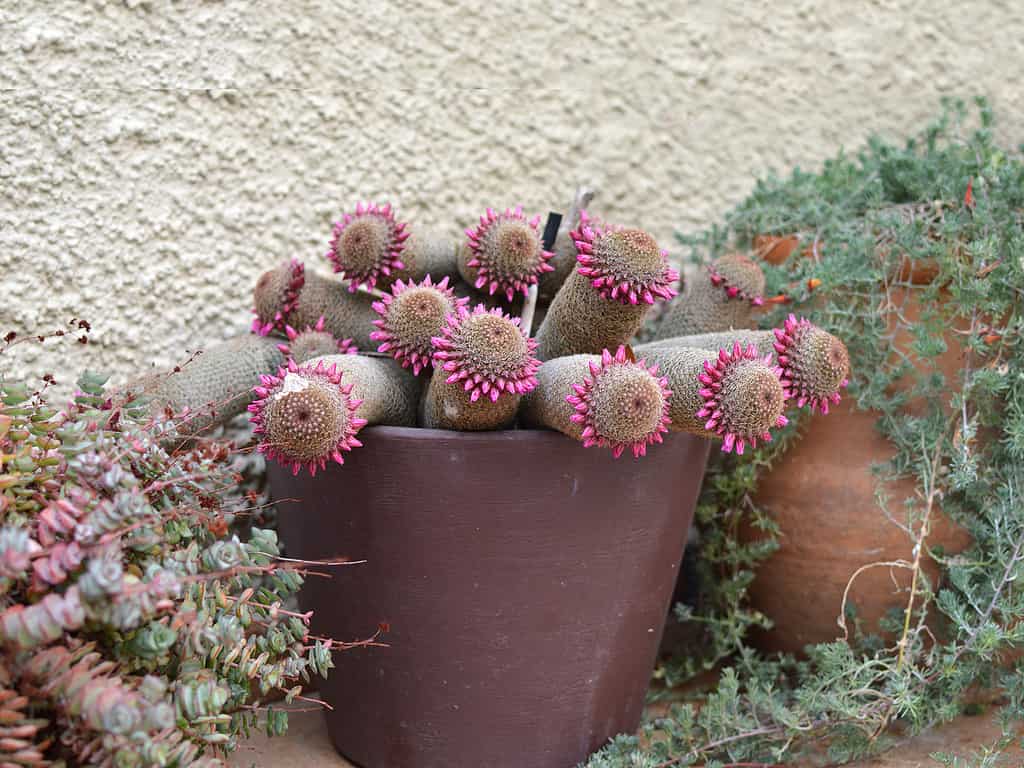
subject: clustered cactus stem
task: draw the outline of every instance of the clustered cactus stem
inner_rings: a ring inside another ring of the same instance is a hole
[[[279,366],[286,360],[276,341],[271,338],[250,334],[233,338],[202,351],[185,364],[171,371],[147,375],[126,385],[122,394],[148,399],[154,413],[170,412],[181,417],[176,423],[178,433],[182,436],[192,436],[204,433],[243,412],[251,401],[252,387],[259,382],[260,375]]]
[[[376,315],[372,308],[375,296],[363,291],[350,291],[353,285],[327,279],[302,267],[301,263],[292,260],[264,273],[259,279],[254,290],[254,310],[256,317],[253,326],[263,336],[275,331],[284,335],[287,324],[296,329],[315,325],[323,318],[322,328],[338,339],[350,339],[360,349],[372,348],[370,334],[373,329],[372,322]],[[297,283],[294,276],[302,272],[302,283]]]
[[[335,271],[349,280],[349,291],[355,291],[357,287],[364,285],[372,289],[381,281],[387,281],[394,271],[403,269],[405,265],[401,257],[405,242],[409,235],[404,222],[397,222],[390,204],[379,205],[359,202],[354,212],[348,212],[334,225],[330,247],[327,256]]]
[[[548,263],[555,269],[540,276],[539,283],[539,292],[541,300],[546,304],[550,302],[558,290],[577,265],[577,254],[573,232],[578,228],[582,214],[590,204],[595,194],[594,190],[585,185],[577,189],[565,215],[560,223],[552,248],[553,256]]]
[[[500,213],[489,207],[480,217],[478,226],[466,230],[468,247],[460,253],[459,270],[466,282],[492,296],[497,292],[502,292],[510,303],[517,294],[526,295],[530,285],[536,284],[541,274],[555,270],[549,263],[552,253],[544,249],[539,229],[540,215],[527,220],[521,205]]]
[[[380,342],[376,351],[390,355],[404,367],[411,367],[415,375],[431,368],[433,351],[432,339],[441,333],[447,318],[469,303],[469,297],[457,298],[449,286],[447,276],[435,284],[429,274],[422,282],[406,284],[399,280],[391,287],[391,293],[371,306],[381,317],[373,321],[377,329],[369,335],[373,341]]]
[[[628,342],[639,329],[649,308],[659,299],[669,299],[676,293],[671,285],[679,276],[668,264],[667,256],[650,235],[641,230],[599,226],[583,211],[578,229],[573,232],[578,255],[576,268],[559,290],[537,332],[539,359],[544,360],[575,354],[596,354]]]
[[[734,253],[724,255],[708,265],[705,271],[697,273],[687,286],[684,294],[667,308],[654,330],[654,338],[658,339],[747,328],[751,325],[752,309],[764,303],[765,276],[758,264],[743,254]]]
[[[783,413],[788,394],[782,382],[782,372],[769,355],[761,356],[755,346],[741,347],[737,342],[731,350],[713,350],[667,345],[647,345],[641,349],[646,359],[659,365],[673,393],[670,403],[671,430],[722,439],[722,451],[742,454],[747,446],[756,447],[758,440],[771,441],[771,430],[789,423]]]
[[[405,265],[402,269],[392,271],[392,279],[401,279],[407,282],[420,282],[429,276],[438,281],[445,277],[455,279],[459,277],[458,261],[459,241],[443,232],[430,228],[416,226],[410,228],[410,235],[403,245],[402,258]]]
[[[314,357],[331,354],[357,354],[359,350],[351,338],[338,340],[330,333],[324,330],[325,320],[322,315],[313,326],[307,326],[301,331],[297,331],[289,325],[284,326],[287,342],[276,345],[285,357],[301,363]]]
[[[824,414],[828,414],[830,405],[838,404],[841,399],[840,390],[848,385],[850,369],[848,351],[842,341],[807,320],[791,314],[780,328],[765,331],[741,330],[669,338],[637,346],[636,353],[642,354],[651,349],[677,346],[712,349],[730,348],[737,343],[745,348],[753,344],[761,355],[776,354],[783,384],[799,407],[807,406]]]
[[[538,386],[526,398],[522,416],[526,423],[557,430],[582,442],[585,447],[610,447],[615,458],[630,449],[634,457],[644,456],[648,445],[662,442],[662,434],[668,431],[671,392],[666,378],[658,375],[657,365],[648,367],[644,361],[635,362],[628,357],[625,347],[620,346],[614,355],[605,349],[601,355],[577,355],[559,358],[543,363],[538,372]]]
[[[511,318],[497,308],[489,309],[479,303],[471,312],[461,306],[456,313],[449,316],[440,334],[434,338],[434,371],[421,408],[422,422],[425,427],[475,431],[500,428],[512,424],[522,397],[537,385],[536,373],[541,363],[533,355],[537,343],[522,334],[519,318]]]
[[[258,398],[249,406],[259,451],[287,466],[296,474],[305,466],[314,475],[331,461],[343,465],[345,453],[362,445],[355,435],[367,424],[410,426],[415,425],[419,386],[415,379],[393,360],[355,355],[330,355],[312,359],[301,365],[291,360],[275,374],[264,375],[254,391]]]

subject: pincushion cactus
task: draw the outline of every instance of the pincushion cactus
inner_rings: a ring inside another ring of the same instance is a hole
[[[555,429],[582,442],[584,446],[610,447],[616,459],[628,448],[636,458],[645,454],[648,444],[661,442],[663,433],[668,431],[670,392],[666,377],[659,376],[657,366],[648,367],[644,361],[634,362],[627,356],[625,347],[619,347],[614,356],[606,349],[600,356],[580,355],[559,358],[543,363],[538,372],[538,386],[525,399],[522,416],[526,423]]]
[[[324,330],[325,320],[322,315],[313,326],[307,326],[301,331],[297,331],[289,325],[284,326],[287,339],[287,343],[278,343],[278,348],[286,358],[294,359],[298,363],[304,362],[314,357],[332,354],[357,354],[359,350],[351,339],[337,339],[330,333]]]
[[[285,723],[267,715],[262,699],[272,692],[290,698],[301,693],[300,680],[330,668],[332,644],[309,635],[307,615],[297,615],[280,607],[303,582],[294,563],[282,563],[274,532],[253,526],[247,541],[232,533],[233,515],[251,503],[237,494],[229,443],[215,438],[170,453],[162,438],[174,423],[125,401],[124,393],[103,391],[104,378],[88,374],[80,379],[77,399],[61,413],[24,387],[0,379],[0,642],[0,762],[5,764],[127,766],[160,765],[223,766],[222,756],[236,746],[238,736],[261,721],[277,733]]]
[[[677,299],[658,320],[653,335],[654,339],[746,328],[751,325],[752,308],[763,304],[765,277],[757,263],[743,254],[725,254],[707,266],[706,270],[695,275],[686,288],[684,294]]]
[[[536,373],[541,363],[534,356],[536,341],[523,336],[518,318],[513,319],[497,308],[488,310],[481,303],[471,312],[462,307],[448,318],[440,334],[434,338],[434,371],[421,408],[422,423],[425,427],[474,431],[496,429],[509,425],[514,419],[522,396],[537,386]]]
[[[405,265],[401,257],[405,241],[409,236],[404,222],[397,222],[390,204],[379,205],[359,202],[354,212],[344,214],[341,220],[335,223],[327,257],[333,266],[334,270],[349,280],[349,291],[355,291],[361,284],[373,289],[379,281],[387,281],[394,271],[403,269]]]
[[[539,229],[540,215],[527,220],[521,206],[499,213],[489,208],[480,216],[479,225],[466,230],[468,248],[460,249],[458,265],[461,276],[469,284],[491,296],[500,291],[510,303],[516,294],[526,295],[529,286],[537,283],[540,275],[554,269],[548,262],[553,254],[544,249]]]
[[[840,389],[847,386],[849,375],[849,353],[842,341],[805,319],[791,314],[782,327],[768,331],[734,331],[670,338],[638,346],[636,350],[639,355],[653,348],[678,346],[714,349],[729,348],[738,343],[745,348],[753,344],[763,356],[777,353],[777,360],[782,372],[782,382],[799,408],[807,406],[824,414],[828,414],[830,405],[841,401]]]
[[[459,241],[447,234],[435,229],[412,225],[408,230],[409,234],[402,251],[403,269],[392,269],[391,279],[384,284],[400,279],[406,282],[420,282],[429,275],[437,282],[446,276],[452,279],[459,278],[458,259]]]
[[[180,435],[199,435],[243,412],[251,400],[251,391],[261,375],[274,370],[284,362],[284,356],[275,340],[247,333],[211,347],[172,371],[148,375],[128,384],[123,391],[147,398],[154,412],[168,411],[183,417],[174,423]]]
[[[578,253],[576,269],[558,291],[537,333],[538,356],[542,361],[574,354],[597,354],[607,348],[615,348],[627,342],[639,329],[649,308],[659,299],[670,299],[675,293],[671,285],[679,276],[668,266],[667,257],[650,235],[638,229],[600,227],[582,211],[580,226],[573,233]]]
[[[442,333],[446,318],[468,303],[469,297],[457,298],[449,287],[447,276],[435,285],[429,275],[420,283],[405,284],[400,279],[392,286],[390,295],[384,295],[381,300],[373,303],[372,307],[381,317],[373,322],[378,329],[370,334],[372,341],[380,342],[377,352],[389,354],[404,367],[411,367],[415,375],[432,366],[433,346],[431,340]]]
[[[350,339],[360,349],[372,348],[370,337],[376,315],[372,309],[373,296],[362,292],[351,293],[346,284],[333,281],[306,270],[301,262],[292,260],[262,274],[254,289],[254,313],[253,330],[264,336],[275,331],[284,335],[286,326],[301,328],[316,324],[323,317],[323,329],[339,339]]]
[[[577,265],[577,253],[573,232],[578,228],[582,213],[592,201],[595,194],[593,190],[584,186],[578,188],[570,205],[560,224],[551,248],[553,256],[548,263],[553,267],[552,271],[541,274],[539,281],[539,296],[541,301],[546,304],[550,302],[559,289]]]
[[[722,451],[742,454],[747,446],[756,447],[758,440],[770,441],[772,428],[783,426],[788,422],[782,411],[788,394],[781,381],[782,371],[769,356],[761,356],[753,344],[745,348],[736,343],[732,349],[716,352],[706,349],[665,345],[646,345],[641,352],[647,360],[659,365],[673,393],[670,403],[671,430],[722,439]]]
[[[367,424],[414,426],[420,387],[415,378],[390,359],[352,355],[330,355],[312,359],[301,365],[292,360],[274,374],[264,375],[254,391],[258,398],[249,407],[259,442],[257,450],[291,469],[296,475],[305,465],[313,476],[329,462],[344,463],[344,453],[362,445],[355,435]]]

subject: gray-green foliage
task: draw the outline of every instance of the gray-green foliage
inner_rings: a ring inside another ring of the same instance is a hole
[[[920,492],[907,499],[889,498],[886,506],[908,526],[907,552],[911,559],[932,499],[972,533],[974,546],[956,557],[932,550],[944,568],[938,584],[921,578],[909,616],[902,610],[884,627],[903,640],[902,647],[868,633],[809,649],[808,659],[762,657],[746,643],[748,630],[771,622],[750,609],[746,594],[759,562],[774,550],[773,535],[758,544],[740,544],[735,532],[742,522],[778,534],[770,517],[751,502],[759,477],[799,434],[802,419],[795,419],[776,441],[744,457],[718,456],[707,476],[697,516],[703,533],[702,566],[708,589],[697,612],[680,606],[679,618],[702,628],[699,649],[662,667],[658,674],[672,686],[718,664],[725,667],[717,688],[697,707],[681,707],[647,727],[654,744],[642,750],[636,738],[622,736],[590,761],[591,768],[798,762],[817,750],[839,763],[885,748],[888,726],[901,720],[912,732],[954,717],[963,709],[967,690],[975,682],[1007,698],[1004,721],[1024,716],[1024,675],[1006,654],[1024,639],[1024,596],[1017,584],[1024,573],[1024,306],[1024,165],[1020,150],[1003,149],[994,141],[992,109],[981,99],[973,111],[957,101],[945,104],[942,116],[902,146],[873,137],[856,155],[841,153],[817,172],[796,171],[788,178],[767,177],[720,225],[684,240],[705,258],[750,245],[755,235],[800,233],[801,245],[819,243],[817,258],[792,257],[782,267],[766,268],[769,296],[785,294],[792,300],[763,318],[763,327],[776,326],[787,311],[801,313],[848,343],[853,371],[848,396],[879,415],[877,428],[893,444],[897,455],[877,475],[883,498],[887,480],[911,477]],[[948,379],[935,364],[953,327],[965,351],[960,369]],[[914,287],[901,280],[901,258],[920,265],[935,261],[939,273],[930,284]],[[925,311],[912,323],[901,311],[898,295],[912,287]],[[922,620],[926,609],[936,615],[937,638],[932,643]],[[897,331],[909,334],[909,352],[901,354],[892,342]],[[967,765],[968,759],[940,756],[945,765]],[[932,211],[927,217],[906,215],[917,206]],[[981,754],[978,765],[991,765],[994,757]],[[807,287],[812,278],[822,282],[813,294]],[[902,376],[910,388],[890,386]]]

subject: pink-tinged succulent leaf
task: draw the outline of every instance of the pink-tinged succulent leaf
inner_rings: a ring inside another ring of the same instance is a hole
[[[333,227],[329,250],[326,255],[336,272],[349,280],[349,290],[354,292],[361,284],[374,288],[382,276],[390,276],[392,272],[406,267],[400,257],[409,234],[405,222],[397,222],[390,204],[379,205],[359,202],[354,212],[347,212]]]
[[[652,305],[659,300],[672,298],[677,292],[673,285],[680,276],[669,265],[667,252],[659,248],[651,236],[641,230],[600,224],[585,211],[581,211],[580,224],[570,234],[575,242],[579,274],[589,279],[592,285],[604,298],[630,305],[647,304]]]
[[[305,282],[304,263],[296,259],[292,259],[289,266],[289,275],[282,295],[276,305],[279,307],[272,317],[261,317],[255,307],[253,311],[256,315],[253,321],[251,330],[261,336],[266,336],[275,330],[283,334],[293,311],[297,308],[300,294]]]
[[[447,276],[436,284],[428,274],[422,281],[405,283],[399,279],[391,288],[391,293],[371,305],[380,317],[372,322],[378,328],[369,335],[371,340],[380,342],[376,351],[389,354],[405,368],[412,368],[414,375],[431,370],[433,354],[432,338],[441,332],[447,317],[469,303],[469,298],[457,298],[449,286]]]
[[[573,393],[565,399],[577,411],[569,419],[583,428],[581,437],[584,447],[609,447],[616,459],[629,449],[635,457],[645,456],[648,445],[662,442],[662,434],[668,431],[671,390],[666,377],[658,377],[658,365],[648,367],[644,360],[633,362],[628,356],[624,346],[620,346],[613,356],[607,349],[602,352],[600,363],[590,363],[589,374],[583,381],[573,385]],[[625,399],[600,396],[601,388],[625,384],[620,390]],[[614,407],[608,408],[608,402],[615,402]],[[624,374],[633,380],[626,382]],[[606,412],[602,412],[602,401]]]
[[[537,284],[540,274],[555,270],[550,263],[553,253],[543,249],[541,234],[539,230],[540,215],[527,219],[520,205],[500,213],[489,208],[480,217],[478,225],[465,230],[472,257],[466,264],[478,270],[474,285],[477,289],[486,291],[491,295],[501,291],[510,302],[518,292],[526,296],[530,285]]]
[[[790,314],[782,327],[774,330],[775,339],[774,346],[782,373],[782,381],[788,392],[788,397],[795,399],[798,407],[809,406],[812,412],[816,410],[825,415],[829,414],[830,406],[841,402],[840,389],[849,386],[849,356],[845,345],[835,337],[816,326],[807,319]]]
[[[274,374],[261,376],[261,383],[253,388],[256,398],[249,408],[255,434],[259,438],[258,450],[271,459],[291,468],[295,475],[305,465],[313,476],[318,469],[324,469],[329,461],[344,464],[344,453],[362,445],[355,436],[367,421],[354,415],[362,401],[352,397],[352,385],[342,383],[342,374],[335,365],[327,366],[320,360],[314,365],[299,365],[290,360]]]
[[[489,309],[479,303],[471,312],[462,306],[448,317],[439,335],[433,338],[433,365],[448,373],[447,384],[461,384],[473,402],[485,396],[495,402],[503,395],[523,395],[533,390],[537,384],[536,374],[541,362],[534,356],[536,340],[523,337],[519,318],[512,318],[497,308]]]
[[[736,342],[731,350],[721,349],[717,357],[704,362],[704,371],[699,375],[700,395],[704,402],[702,407],[696,414],[698,419],[704,420],[704,429],[723,438],[722,451],[743,454],[747,445],[755,449],[758,439],[768,443],[772,438],[770,428],[785,426],[788,422],[782,411],[787,395],[782,379],[782,369],[774,363],[770,355],[761,357],[753,344],[745,348]]]

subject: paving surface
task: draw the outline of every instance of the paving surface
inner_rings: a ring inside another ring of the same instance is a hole
[[[331,745],[320,713],[294,713],[290,719],[290,729],[286,736],[272,739],[256,735],[242,746],[228,763],[235,768],[304,768],[311,765],[320,768],[354,768],[351,764],[336,754]],[[855,764],[854,768],[937,768],[940,764],[929,757],[932,753],[945,752],[965,758],[965,765],[975,765],[977,761],[971,758],[985,747],[993,744],[1000,734],[993,711],[983,715],[961,718],[945,726],[902,742],[881,757]],[[1024,751],[1016,748],[1007,754],[1001,766],[1024,766]],[[477,768],[468,766],[453,766],[450,768]]]

